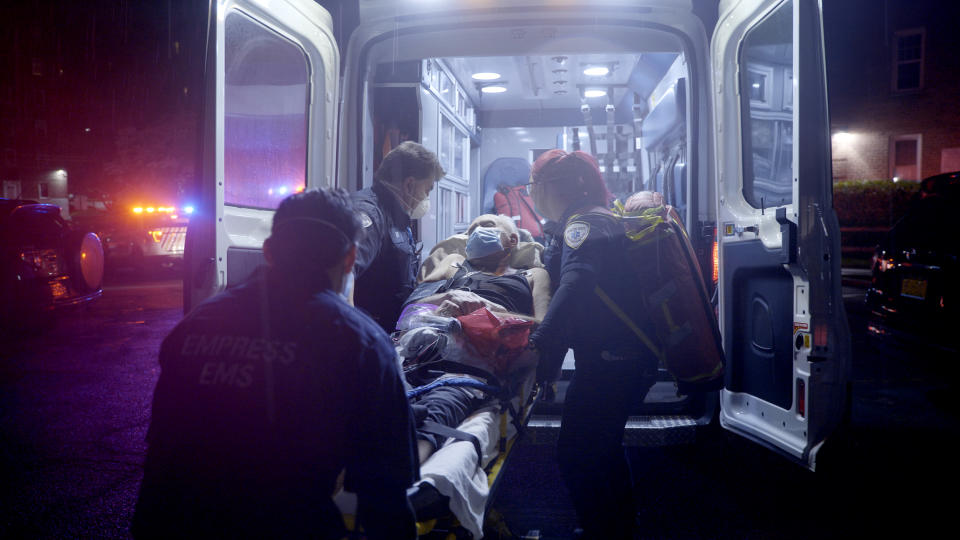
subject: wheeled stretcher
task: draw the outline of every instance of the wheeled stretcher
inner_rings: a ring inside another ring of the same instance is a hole
[[[420,480],[407,492],[418,518],[417,530],[420,534],[443,538],[479,538],[483,536],[484,519],[512,449],[522,434],[540,389],[535,385],[535,370],[529,370],[501,384],[500,391],[453,429],[457,432],[420,465]],[[334,500],[343,512],[348,528],[352,528],[357,496],[342,491]],[[447,536],[437,535],[447,531]]]
[[[522,433],[539,392],[534,379],[535,372],[531,370],[513,382],[509,400],[494,399],[471,414],[454,429],[459,432],[474,437],[475,441],[451,437],[421,464],[420,480],[407,492],[418,517],[418,534],[442,538],[482,538],[484,520],[512,450]],[[334,498],[343,513],[348,528],[353,529],[356,506],[356,495],[343,491]],[[482,457],[478,466],[477,444]]]
[[[535,380],[535,370],[530,367],[497,378],[474,367],[447,361],[437,368],[448,374],[439,379],[456,379],[459,372],[481,382],[477,387],[493,385],[495,389],[487,389],[488,400],[466,417],[459,425],[451,427],[456,433],[421,463],[419,481],[407,491],[417,515],[419,535],[433,538],[479,538],[483,536],[484,520],[513,448],[521,436],[539,392]],[[450,277],[462,259],[466,236],[456,235],[436,246],[423,266],[421,281],[436,281]],[[539,244],[532,244],[516,251],[513,261],[517,268],[539,266]],[[353,530],[356,496],[342,491],[334,498],[343,513],[348,528]],[[410,397],[425,388],[421,378],[408,377]],[[398,340],[398,352],[402,359],[405,354]],[[395,340],[403,334],[396,333]]]
[[[509,400],[496,401],[476,411],[457,427],[457,431],[474,436],[479,443],[481,458],[478,466],[478,453],[472,442],[451,438],[421,465],[421,480],[408,492],[418,517],[418,530],[422,534],[447,530],[455,538],[464,536],[457,531],[467,530],[475,538],[481,537],[485,515],[492,502],[494,493],[514,445],[521,435],[537,395],[532,371],[516,381]]]

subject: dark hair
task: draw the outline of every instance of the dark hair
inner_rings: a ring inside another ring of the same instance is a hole
[[[347,191],[337,188],[310,189],[287,197],[280,204],[273,218],[270,241],[275,266],[282,270],[292,270],[301,268],[311,271],[329,268],[343,258],[359,237],[362,228]]]
[[[408,177],[412,177],[416,179],[424,179],[429,177],[434,180],[438,180],[446,174],[434,153],[418,143],[410,141],[405,141],[389,152],[383,159],[374,176],[377,181],[395,184]]]
[[[595,158],[586,152],[576,151],[568,153],[560,149],[554,149],[541,154],[534,163],[531,169],[531,178],[536,183],[552,183],[551,189],[555,189],[566,198],[572,200],[582,199],[599,206],[607,206],[612,198],[608,190],[601,174]]]

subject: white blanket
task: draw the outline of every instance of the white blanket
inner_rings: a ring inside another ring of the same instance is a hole
[[[482,538],[483,521],[486,502],[489,494],[488,479],[483,467],[476,466],[476,450],[471,442],[448,439],[446,443],[429,457],[420,467],[421,482],[430,483],[442,494],[450,498],[450,509],[464,527],[468,529],[476,538]],[[483,466],[487,465],[499,452],[499,413],[495,410],[489,408],[477,412],[466,419],[457,429],[478,437],[483,455]]]

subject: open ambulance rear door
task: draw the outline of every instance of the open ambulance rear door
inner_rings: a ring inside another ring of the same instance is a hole
[[[285,196],[309,188],[334,185],[339,56],[330,15],[312,0],[212,0],[208,26],[203,121],[203,157],[197,208],[189,224],[185,257],[184,305],[185,311],[213,294],[246,278],[263,260],[262,245],[269,233],[274,210]]]
[[[725,387],[721,392],[721,426],[772,449],[813,470],[818,452],[843,416],[850,359],[849,331],[842,303],[839,230],[832,204],[832,178],[820,2],[816,0],[734,0],[722,2],[712,45],[718,187],[718,228],[720,271],[720,322],[727,363]]]

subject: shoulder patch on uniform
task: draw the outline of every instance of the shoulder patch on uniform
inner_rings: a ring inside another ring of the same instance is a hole
[[[367,213],[363,212],[359,212],[359,217],[363,228],[368,228],[373,224],[373,220],[371,218]]]
[[[590,226],[587,222],[577,221],[569,224],[567,226],[564,233],[564,238],[566,245],[573,249],[577,249],[581,246],[588,236],[590,231]]]

